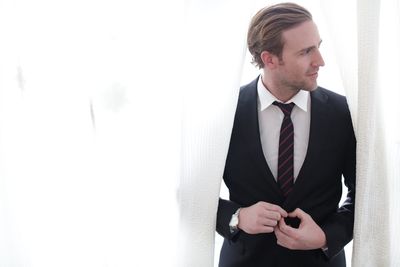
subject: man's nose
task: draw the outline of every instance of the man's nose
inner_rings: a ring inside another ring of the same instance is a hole
[[[315,54],[314,55],[313,63],[312,64],[317,67],[324,66],[325,64],[324,60],[321,54],[319,49],[317,49]]]

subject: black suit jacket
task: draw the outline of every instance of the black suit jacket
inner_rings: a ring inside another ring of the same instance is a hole
[[[285,200],[264,158],[260,139],[257,108],[257,79],[241,88],[224,173],[224,181],[229,190],[230,200],[219,199],[217,219],[217,232],[225,238],[221,252],[219,266],[228,267],[261,267],[276,266],[288,267],[297,266],[345,266],[344,252],[343,248],[352,239],[354,218],[356,143],[349,110],[344,96],[339,95],[320,87],[311,92],[311,112],[310,133],[307,154],[296,181],[293,190]],[[239,207],[247,207],[260,201],[277,204],[290,213],[298,207],[309,214],[325,233],[329,250],[326,255],[321,249],[304,251],[286,249],[276,244],[275,233],[251,235],[241,231],[232,236],[229,230],[229,222],[232,215]],[[346,202],[340,207],[338,206],[342,193],[342,174],[349,191]]]

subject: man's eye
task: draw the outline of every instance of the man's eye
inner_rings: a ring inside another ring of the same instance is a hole
[[[314,48],[309,48],[304,51],[305,54],[309,54],[313,49]]]

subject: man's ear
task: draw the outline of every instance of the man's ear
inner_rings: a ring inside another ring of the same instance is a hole
[[[267,51],[263,51],[260,55],[265,67],[272,69],[276,68],[278,62],[278,57],[271,53]]]

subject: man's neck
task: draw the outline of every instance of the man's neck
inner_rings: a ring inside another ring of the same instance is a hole
[[[262,77],[262,82],[265,87],[269,92],[279,100],[285,103],[296,95],[300,90],[295,90],[287,88],[281,87],[283,86],[276,86],[271,80],[267,79],[265,75],[263,76]]]

